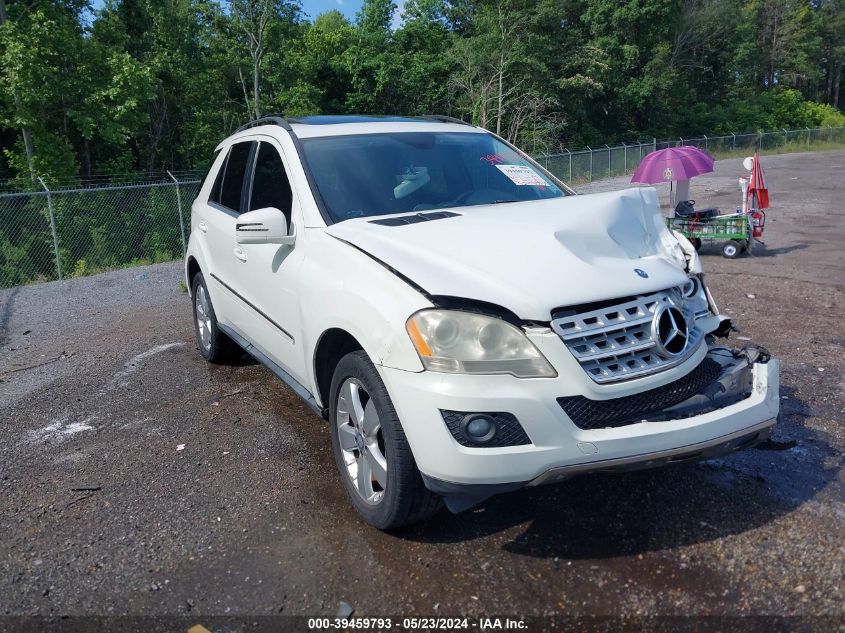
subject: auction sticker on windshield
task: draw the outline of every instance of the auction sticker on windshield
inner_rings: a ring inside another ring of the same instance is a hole
[[[498,164],[494,166],[508,177],[514,184],[522,186],[547,186],[546,181],[541,178],[533,169],[527,166],[517,165],[506,165]]]

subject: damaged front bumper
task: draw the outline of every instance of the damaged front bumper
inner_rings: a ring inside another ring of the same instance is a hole
[[[765,365],[771,361],[770,354],[763,347],[751,346],[737,350],[724,347],[710,348],[707,359],[719,364],[720,370],[718,376],[696,393],[671,406],[657,410],[653,408],[640,415],[617,421],[617,425],[679,420],[713,412],[742,401],[750,397],[754,389],[754,365]],[[580,473],[591,472],[626,471],[657,467],[668,464],[695,461],[717,457],[739,450],[752,447],[770,438],[777,418],[772,418],[741,430],[691,445],[621,458],[553,468],[531,481],[526,485],[535,486],[562,480]]]
[[[575,398],[557,398],[558,410],[541,421],[524,401],[522,406],[505,393],[493,407],[497,410],[512,411],[523,424],[532,441],[532,445],[497,449],[480,449],[460,447],[439,445],[441,465],[445,453],[449,453],[449,473],[431,473],[424,457],[420,465],[427,488],[444,496],[448,507],[455,512],[467,509],[493,495],[525,487],[553,483],[582,473],[632,470],[713,458],[756,445],[771,436],[778,411],[778,364],[761,348],[751,347],[735,350],[725,347],[711,347],[700,364],[681,379],[658,388],[619,398],[591,401],[579,396],[581,409],[565,407]],[[562,425],[554,417],[562,417],[568,424]],[[436,429],[429,427],[431,437]]]
[[[430,490],[443,496],[448,508],[455,513],[467,510],[495,495],[530,487],[560,482],[580,474],[600,472],[626,472],[715,458],[758,445],[771,437],[776,420],[771,419],[744,430],[693,445],[627,457],[552,468],[531,481],[500,484],[460,484],[442,481],[423,475],[424,482]]]
[[[740,450],[752,447],[770,438],[777,420],[771,419],[743,430],[700,443],[667,450],[628,457],[554,468],[546,472],[525,485],[534,486],[557,482],[579,474],[590,472],[612,472],[641,470],[670,464],[697,461],[719,457]]]

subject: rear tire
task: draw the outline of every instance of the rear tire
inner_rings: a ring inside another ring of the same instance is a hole
[[[193,312],[197,346],[202,356],[210,362],[217,363],[225,362],[235,356],[237,345],[219,329],[215,312],[202,273],[197,273],[194,277],[192,284]]]
[[[731,259],[738,257],[741,252],[741,246],[738,242],[733,240],[729,240],[723,245],[722,249],[722,253],[724,257]]]
[[[341,359],[334,372],[331,385],[329,403],[331,440],[336,463],[343,485],[352,504],[365,521],[382,530],[394,529],[433,516],[442,506],[441,498],[428,490],[424,484],[392,402],[376,369],[365,352],[359,350],[348,354]]]

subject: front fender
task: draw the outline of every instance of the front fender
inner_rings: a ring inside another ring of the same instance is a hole
[[[423,372],[422,364],[405,329],[405,322],[415,311],[432,306],[431,302],[418,290],[366,254],[342,241],[328,235],[319,229],[307,229],[303,238],[309,241],[308,250],[320,256],[305,258],[300,275],[301,299],[305,364],[309,369],[312,393],[317,393],[317,384],[313,360],[316,346],[324,332],[335,328],[342,329],[354,337],[376,365],[412,372]]]

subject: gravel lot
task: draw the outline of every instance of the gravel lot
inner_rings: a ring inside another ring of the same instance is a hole
[[[845,266],[844,151],[773,156],[763,159],[773,201],[763,249],[754,256],[726,261],[713,246],[702,250],[711,289],[724,312],[782,361],[782,413],[775,438],[785,450],[753,450],[715,461],[623,475],[588,475],[562,484],[494,498],[475,511],[455,516],[444,512],[427,523],[387,535],[361,524],[347,502],[335,472],[326,425],[264,368],[245,360],[236,367],[205,364],[194,347],[189,300],[179,289],[179,263],[120,271],[87,278],[0,291],[0,491],[0,613],[49,615],[120,614],[146,615],[283,614],[335,615],[341,600],[353,605],[356,615],[487,615],[491,614],[634,615],[701,614],[845,615],[845,488],[842,468],[845,443],[845,329],[842,324]],[[739,202],[739,160],[726,160],[710,175],[693,182],[693,198],[730,210]],[[580,188],[585,191],[623,187],[624,178]]]

